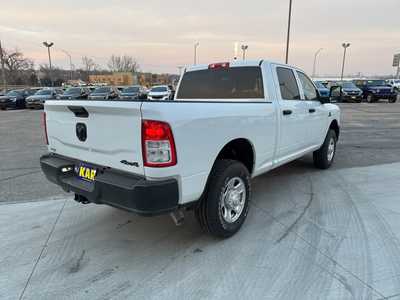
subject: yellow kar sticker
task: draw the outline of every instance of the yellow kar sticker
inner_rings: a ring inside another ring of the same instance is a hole
[[[90,181],[94,181],[96,174],[97,170],[86,166],[81,165],[80,167],[79,165],[78,177],[82,179]]]

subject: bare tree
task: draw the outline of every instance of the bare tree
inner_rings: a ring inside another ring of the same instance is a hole
[[[139,64],[137,63],[136,59],[131,56],[126,55],[120,56],[115,55],[113,54],[110,58],[107,64],[108,68],[113,72],[130,72],[134,73],[138,72],[139,68]]]
[[[5,69],[8,79],[9,83],[14,84],[21,84],[28,80],[34,70],[34,63],[31,59],[24,57],[23,53],[17,49],[13,50],[7,50],[3,49],[3,57]]]
[[[82,61],[84,68],[84,79],[87,80],[89,79],[89,75],[94,71],[98,69],[99,67],[92,58],[85,56],[82,57]]]

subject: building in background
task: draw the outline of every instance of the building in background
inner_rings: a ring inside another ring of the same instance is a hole
[[[137,77],[133,74],[128,72],[126,73],[115,73],[107,75],[89,75],[89,83],[92,84],[102,84],[118,86],[125,86],[137,84]]]

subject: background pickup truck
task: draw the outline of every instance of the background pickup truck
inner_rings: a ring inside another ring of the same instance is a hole
[[[329,98],[320,97],[315,86],[306,74],[297,68],[261,60],[257,61],[239,61],[193,66],[184,70],[174,100],[90,101],[75,100],[69,101],[46,101],[44,114],[45,134],[50,153],[41,157],[41,167],[48,179],[64,189],[75,193],[75,200],[84,203],[106,204],[143,215],[171,213],[175,220],[187,209],[195,209],[195,215],[203,228],[215,236],[229,237],[239,230],[247,215],[251,198],[250,179],[309,153],[313,153],[315,165],[323,169],[329,168],[334,159],[340,124],[340,112],[337,106],[329,103]]]

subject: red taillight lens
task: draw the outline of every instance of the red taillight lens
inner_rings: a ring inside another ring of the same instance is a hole
[[[208,68],[211,69],[227,68],[229,68],[230,65],[229,62],[224,62],[222,63],[214,63],[209,65]]]
[[[43,112],[42,117],[42,124],[44,132],[44,136],[46,145],[50,144],[49,143],[48,140],[47,127],[46,112]]]
[[[164,122],[151,120],[142,120],[142,149],[144,166],[151,167],[167,167],[176,165],[177,161],[176,152],[173,134],[169,124]]]

